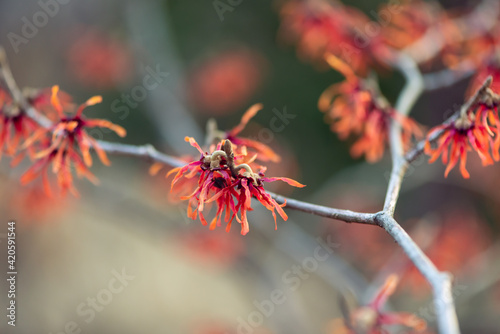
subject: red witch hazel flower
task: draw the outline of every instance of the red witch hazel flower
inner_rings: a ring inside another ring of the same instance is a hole
[[[383,306],[387,300],[394,292],[400,279],[395,275],[390,275],[387,279],[383,286],[378,292],[373,301],[366,306],[360,307],[350,314],[346,307],[343,307],[344,313],[344,324],[336,323],[332,328],[332,333],[344,332],[354,334],[358,333],[375,334],[381,334],[388,333],[384,328],[389,325],[403,325],[416,331],[421,332],[425,330],[427,326],[425,321],[413,314],[404,312],[392,313],[387,313],[382,311]]]
[[[242,158],[238,155],[234,155],[233,146],[230,140],[223,140],[216,145],[215,149],[210,153],[203,151],[193,138],[185,137],[187,141],[200,152],[201,156],[199,160],[194,161],[182,167],[172,169],[167,175],[177,172],[171,187],[172,191],[183,191],[176,187],[178,181],[182,178],[192,179],[196,177],[197,181],[194,191],[189,196],[180,196],[184,200],[188,200],[187,216],[195,220],[198,214],[203,226],[208,224],[204,214],[205,205],[210,203],[215,202],[217,209],[214,217],[209,224],[211,229],[221,225],[222,214],[227,225],[225,230],[229,231],[233,220],[236,219],[241,225],[241,234],[246,235],[250,229],[246,212],[254,210],[251,206],[251,199],[255,198],[268,209],[272,212],[276,224],[276,217],[275,210],[286,221],[287,216],[283,209],[286,203],[279,205],[263,187],[263,183],[280,180],[296,187],[305,186],[289,178],[264,178],[264,169],[255,174],[249,165],[244,163],[236,165],[235,161]]]
[[[98,182],[94,175],[88,169],[92,164],[92,158],[90,154],[90,147],[95,150],[102,163],[106,165],[110,164],[105,151],[101,149],[97,141],[88,134],[84,129],[94,127],[102,127],[107,128],[117,133],[120,137],[124,137],[126,133],[125,129],[106,120],[100,119],[85,119],[82,114],[85,107],[94,105],[102,101],[101,96],[94,96],[78,107],[75,114],[68,117],[58,97],[59,87],[55,85],[52,89],[51,104],[58,114],[60,120],[48,129],[42,128],[34,132],[32,136],[24,143],[24,147],[41,146],[40,150],[35,154],[36,162],[21,176],[21,183],[26,184],[42,174],[45,188],[47,195],[51,193],[47,177],[48,167],[52,163],[52,172],[57,175],[58,184],[64,195],[68,189],[75,196],[79,195],[73,184],[73,177],[71,171],[71,165],[75,168],[78,177],[85,177],[94,184]]]
[[[421,131],[416,122],[411,119],[397,113],[389,104],[383,96],[381,96],[375,83],[370,80],[363,80],[356,76],[352,69],[340,59],[332,55],[327,55],[326,59],[330,66],[343,74],[347,80],[339,84],[335,84],[326,89],[320,97],[318,103],[318,107],[321,111],[326,112],[331,122],[331,130],[337,133],[340,139],[346,139],[351,136],[358,137],[351,149],[352,156],[357,157],[364,155],[369,162],[376,162],[382,158],[388,139],[391,121],[398,121],[402,127],[402,139],[405,146],[409,145],[413,136],[417,137],[421,135]]]
[[[479,96],[477,101],[470,109],[464,109],[456,120],[448,124],[439,125],[435,127],[428,133],[425,148],[425,153],[430,155],[430,163],[435,162],[441,155],[443,164],[447,165],[445,172],[445,177],[447,177],[450,171],[460,162],[459,166],[461,174],[465,178],[471,177],[466,168],[467,153],[472,149],[476,151],[480,158],[484,166],[492,164],[500,159],[499,151],[500,147],[500,121],[498,115],[498,107],[500,103],[500,97],[488,88],[483,89],[485,90],[475,93]],[[436,146],[433,148],[431,143],[436,134],[439,134]]]

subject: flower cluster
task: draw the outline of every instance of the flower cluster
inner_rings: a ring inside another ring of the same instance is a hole
[[[234,155],[232,142],[227,139],[220,142],[212,152],[204,152],[193,138],[185,137],[187,141],[200,152],[201,156],[199,160],[194,161],[184,166],[173,169],[167,175],[177,172],[172,182],[172,190],[174,190],[177,183],[182,177],[189,179],[197,177],[197,184],[193,192],[186,196],[181,196],[181,200],[189,200],[187,214],[192,219],[196,219],[197,215],[204,226],[208,224],[203,212],[206,204],[215,202],[217,207],[216,213],[210,224],[210,229],[220,226],[222,217],[225,212],[224,220],[227,224],[226,230],[229,231],[233,220],[236,219],[241,225],[241,234],[245,235],[250,230],[247,215],[248,211],[252,211],[251,199],[255,198],[265,207],[272,212],[276,224],[276,216],[275,211],[286,221],[288,216],[282,209],[286,203],[279,204],[264,190],[263,183],[280,180],[296,187],[305,186],[291,179],[282,177],[268,178],[264,176],[265,168],[261,169],[258,173],[254,173],[250,165],[246,163],[236,164],[236,161],[247,158],[242,155]]]
[[[54,85],[51,91],[50,104],[57,114],[58,120],[49,128],[38,128],[24,143],[22,147],[35,150],[33,165],[21,176],[21,184],[27,184],[42,174],[45,191],[49,196],[51,192],[48,179],[49,166],[57,178],[57,182],[63,195],[69,190],[75,196],[79,195],[73,184],[73,175],[70,168],[74,167],[77,176],[86,178],[93,183],[98,183],[97,179],[88,169],[92,164],[90,149],[93,148],[104,165],[110,164],[106,154],[100,147],[97,141],[86,132],[86,128],[99,127],[108,128],[123,137],[127,132],[121,127],[103,119],[86,119],[82,114],[85,108],[101,102],[102,98],[98,95],[91,98],[74,110],[74,106],[69,103],[62,103],[58,97],[59,87]],[[66,112],[74,112],[74,115],[67,115]]]
[[[402,139],[405,146],[410,143],[412,136],[421,136],[421,130],[414,121],[397,113],[384,98],[380,95],[376,86],[372,81],[359,79],[347,64],[333,55],[327,55],[326,59],[330,66],[344,75],[346,80],[339,84],[335,84],[326,89],[320,97],[318,104],[319,109],[327,114],[331,122],[331,130],[338,134],[339,138],[344,140],[351,136],[358,137],[350,150],[354,157],[365,155],[368,162],[375,162],[382,158],[388,140],[390,124],[394,120],[402,125]]]
[[[193,138],[186,136],[185,140],[198,150],[200,157],[183,166],[172,169],[166,175],[176,174],[171,184],[171,190],[182,200],[188,200],[187,216],[193,220],[198,217],[203,225],[209,225],[211,230],[221,225],[222,216],[227,224],[226,228],[228,232],[234,219],[241,224],[241,234],[245,235],[249,232],[248,212],[253,210],[251,203],[252,198],[256,199],[267,209],[271,211],[276,225],[276,211],[284,220],[288,220],[283,208],[287,203],[279,204],[264,188],[264,183],[280,180],[296,187],[303,187],[305,186],[291,179],[283,177],[265,177],[266,167],[259,165],[255,161],[279,161],[279,156],[270,148],[266,145],[247,138],[242,138],[238,136],[250,119],[261,109],[262,105],[258,104],[251,107],[244,115],[239,125],[229,131],[225,132],[212,128],[209,134],[208,150],[204,151]],[[216,213],[209,224],[205,217],[205,205],[215,203]],[[155,163],[150,170],[150,174],[155,174],[164,166]]]
[[[391,275],[386,280],[384,284],[380,289],[373,300],[368,305],[360,307],[351,313],[344,306],[344,319],[343,324],[335,322],[332,327],[332,333],[340,333],[338,332],[353,334],[359,333],[378,334],[387,333],[384,328],[389,325],[403,325],[418,332],[424,331],[427,326],[426,321],[410,313],[400,312],[396,313],[388,312],[383,312],[382,308],[389,297],[395,292],[399,279],[397,275]]]
[[[380,63],[376,58],[389,56],[380,36],[368,36],[363,30],[372,22],[360,11],[352,7],[345,6],[338,2],[316,1],[297,1],[293,0],[286,3],[281,9],[281,21],[280,34],[284,40],[296,44],[299,56],[303,59],[317,63],[324,64],[324,53],[331,53],[349,63],[355,71],[364,76],[373,65]]]
[[[445,178],[453,168],[459,163],[460,172],[465,179],[471,177],[466,168],[467,153],[472,150],[476,151],[484,166],[492,164],[500,159],[499,151],[500,147],[500,121],[498,115],[498,107],[500,103],[500,97],[487,87],[483,92],[478,92],[479,97],[477,102],[468,109],[463,110],[458,118],[450,123],[437,126],[429,131],[425,147],[425,153],[430,155],[430,162],[435,162],[441,155],[443,164],[447,165],[445,172]],[[434,136],[438,136],[437,143],[433,148],[432,143]]]

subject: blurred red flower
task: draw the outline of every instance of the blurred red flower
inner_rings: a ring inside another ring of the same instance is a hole
[[[96,29],[82,29],[75,33],[75,37],[72,42],[67,51],[67,67],[70,74],[82,84],[90,87],[94,89],[109,89],[113,88],[118,84],[125,83],[132,78],[133,60],[130,48],[124,43],[118,39]]]
[[[264,58],[256,52],[243,49],[237,49],[223,52],[212,56],[195,67],[191,72],[190,78],[188,82],[188,93],[196,107],[201,111],[213,115],[221,115],[229,113],[239,108],[246,103],[256,91],[263,80],[265,63]]]

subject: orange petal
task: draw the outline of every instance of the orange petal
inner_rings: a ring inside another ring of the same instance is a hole
[[[100,96],[94,96],[90,98],[89,98],[86,102],[79,106],[76,113],[76,116],[81,116],[81,115],[83,111],[87,106],[91,106],[102,102],[102,97]]]
[[[244,114],[241,119],[240,123],[231,130],[228,132],[229,136],[235,136],[238,134],[243,130],[250,120],[252,118],[261,110],[263,109],[263,105],[261,103],[257,103],[257,104],[252,105]]]
[[[356,79],[356,76],[351,67],[339,58],[335,56],[332,54],[326,54],[325,59],[330,66],[341,73],[347,78],[345,79],[351,80]]]
[[[379,291],[371,304],[374,307],[378,310],[380,309],[388,298],[389,296],[393,294],[396,288],[399,281],[398,275],[392,274],[386,280],[383,286]]]
[[[54,85],[52,88],[51,103],[58,113],[60,117],[64,117],[63,110],[62,106],[58,97],[59,87],[58,85]]]
[[[126,130],[122,127],[111,122],[107,120],[101,119],[91,119],[89,120],[85,120],[85,126],[90,127],[96,127],[107,128],[111,130],[121,137],[125,137],[126,135]]]
[[[149,169],[149,174],[152,176],[156,175],[164,166],[164,164],[159,162],[156,162],[152,164]]]

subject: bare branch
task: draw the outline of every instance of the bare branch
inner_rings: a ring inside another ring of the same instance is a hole
[[[324,206],[313,204],[292,199],[270,192],[268,192],[279,204],[286,203],[286,208],[288,208],[324,217],[343,221],[349,223],[356,223],[372,225],[376,225],[374,218],[374,214],[370,213],[359,213],[348,210],[336,209]]]
[[[405,116],[407,116],[423,91],[424,87],[424,80],[416,62],[410,57],[401,52],[396,59],[397,59],[393,66],[399,69],[406,78],[407,82],[400,94],[395,107],[397,112]],[[401,125],[394,119],[391,124],[390,137],[390,144],[392,160],[392,169],[384,205],[384,211],[388,212],[393,215],[401,186],[402,180],[407,168],[407,164],[402,157],[403,155],[403,146],[401,136]]]

